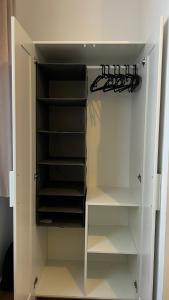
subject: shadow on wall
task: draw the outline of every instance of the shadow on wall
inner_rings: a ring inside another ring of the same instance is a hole
[[[2,275],[2,266],[6,251],[8,248],[13,239],[13,212],[12,208],[9,207],[9,199],[7,198],[0,198],[0,279]]]

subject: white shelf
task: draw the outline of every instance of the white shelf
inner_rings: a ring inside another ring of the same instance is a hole
[[[126,226],[94,226],[90,227],[89,225],[88,240],[88,247],[87,252],[89,253],[122,254],[137,254],[137,251],[133,240],[128,227]]]
[[[68,42],[62,41],[34,41],[36,48],[41,54],[49,63],[54,61],[60,63],[64,62],[65,63],[81,63],[89,65],[93,65],[108,64],[112,64],[118,61],[118,63],[122,64],[129,63],[133,63],[140,53],[145,46],[144,42],[132,41],[134,42],[128,41],[66,41]]]
[[[90,267],[88,272],[87,287],[87,297],[89,298],[102,299],[106,299],[135,300],[136,296],[134,288],[134,284],[133,282],[127,265],[123,264],[114,264],[103,262],[90,262]]]
[[[56,264],[46,266],[43,270],[38,282],[35,292],[35,296],[38,297],[55,297],[76,298],[84,298],[83,285],[83,267],[82,263],[78,262],[70,261],[71,262],[64,261],[63,262],[55,263]]]
[[[126,264],[113,264],[106,262],[100,262],[96,261],[87,263],[89,264],[88,278],[86,284],[86,293],[84,292],[83,287],[83,267],[82,263],[75,261],[65,261],[56,264],[56,263],[52,265],[48,264],[43,270],[39,278],[35,291],[35,297],[67,298],[92,299],[92,298],[99,299],[116,299],[135,300],[135,295],[133,283],[127,266]]]
[[[89,187],[87,193],[87,204],[90,205],[94,205],[113,206],[128,206],[135,207],[139,206],[138,195],[138,189],[122,188],[102,187]]]

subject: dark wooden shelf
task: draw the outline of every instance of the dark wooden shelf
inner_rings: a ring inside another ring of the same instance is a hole
[[[79,131],[61,131],[63,132],[59,131],[45,130],[38,130],[37,133],[48,134],[64,134],[62,135],[67,134],[85,134],[85,132]]]
[[[42,212],[46,213],[44,212],[51,213],[59,213],[74,214],[83,214],[83,212],[82,208],[78,207],[64,207],[64,206],[62,207],[58,206],[60,207],[53,206],[55,207],[49,206],[43,206],[39,208],[38,207],[38,212]]]
[[[73,207],[70,210],[70,207],[67,209],[64,207],[61,208],[65,211],[60,211],[61,207],[60,205],[59,209],[60,207],[59,212],[57,208],[55,209],[58,211],[48,211],[48,208],[42,208],[42,211],[37,210],[37,224],[41,226],[46,226],[65,227],[83,227],[84,225],[84,211],[80,211],[78,207],[77,208]]]
[[[52,105],[50,104],[61,106],[86,106],[87,99],[85,98],[37,98],[37,101],[41,101],[39,102],[49,105],[49,104]]]
[[[55,166],[55,165],[58,166],[85,166],[85,159],[81,158],[60,158],[56,159],[49,159],[43,160],[37,163],[40,165]]]
[[[48,222],[48,219],[44,220],[46,219],[41,220],[43,219],[40,219],[37,224],[37,225],[41,226],[50,227],[57,227],[66,228],[64,227],[73,228],[81,228],[85,226],[81,223],[83,222],[76,221],[78,222],[75,221],[71,222],[60,221],[56,221]]]
[[[36,140],[37,144],[36,155],[37,162],[36,164],[38,176],[36,186],[36,221],[38,226],[71,227],[84,227],[85,211],[86,185],[86,144],[87,96],[88,92],[87,81],[87,70],[86,65],[78,64],[58,64],[54,63],[40,64],[36,64],[36,80],[37,84],[36,91]]]
[[[85,194],[84,188],[83,184],[75,183],[68,183],[66,182],[63,184],[64,183],[60,184],[56,183],[50,184],[40,190],[38,194],[40,196],[66,196],[71,197],[71,196],[75,197],[84,196]]]

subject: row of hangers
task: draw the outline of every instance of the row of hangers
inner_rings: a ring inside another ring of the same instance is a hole
[[[138,75],[137,70],[137,66],[136,64],[131,66],[129,65],[119,66],[121,65],[111,65],[113,66],[107,65],[103,65],[102,63],[101,68],[101,74],[97,76],[90,86],[90,92],[94,92],[102,90],[104,92],[113,91],[116,93],[120,93],[126,90],[131,93],[135,91],[138,86],[140,86],[141,81],[141,77]],[[110,70],[112,69],[113,71]]]

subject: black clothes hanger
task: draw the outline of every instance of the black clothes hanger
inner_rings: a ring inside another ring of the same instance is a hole
[[[93,82],[90,87],[90,91],[93,92],[95,92],[103,89],[103,85],[99,86],[97,85],[99,84],[104,80],[102,79],[107,79],[107,74],[105,72],[105,65],[102,64],[101,67],[102,65],[102,74],[97,76],[95,80]]]
[[[94,92],[99,90],[103,90],[104,92],[113,91],[116,93],[120,93],[126,90],[131,93],[135,91],[135,89],[139,86],[141,82],[141,78],[137,73],[137,65],[132,65],[133,72],[131,72],[131,67],[128,65],[124,65],[125,69],[125,73],[123,70],[121,73],[121,66],[119,65],[113,65],[113,73],[110,72],[110,65],[101,65],[102,67],[102,74],[97,76],[95,80],[93,82],[90,88],[91,92]],[[100,85],[100,82],[102,82],[102,85]],[[107,79],[106,81],[105,83],[105,79]],[[99,82],[99,87],[98,85]]]
[[[103,88],[103,91],[106,92],[111,90],[115,90],[114,89],[116,86],[116,69],[115,71],[116,66],[114,64],[113,67],[113,74],[110,73],[110,67],[108,64],[108,79]]]
[[[132,78],[133,76],[132,83],[131,87],[130,92],[132,92],[139,86],[141,81],[141,77],[137,74],[137,65],[133,65],[133,74]]]
[[[120,65],[117,65],[118,71],[116,81],[116,85],[114,89],[114,92],[117,93],[117,92],[121,92],[122,88],[123,89],[125,85],[125,75],[121,73],[121,70]]]
[[[124,64],[125,68],[124,83],[118,91],[118,92],[122,92],[126,90],[130,91],[130,90],[132,83],[132,77],[130,73],[130,69],[129,65],[125,65]]]

